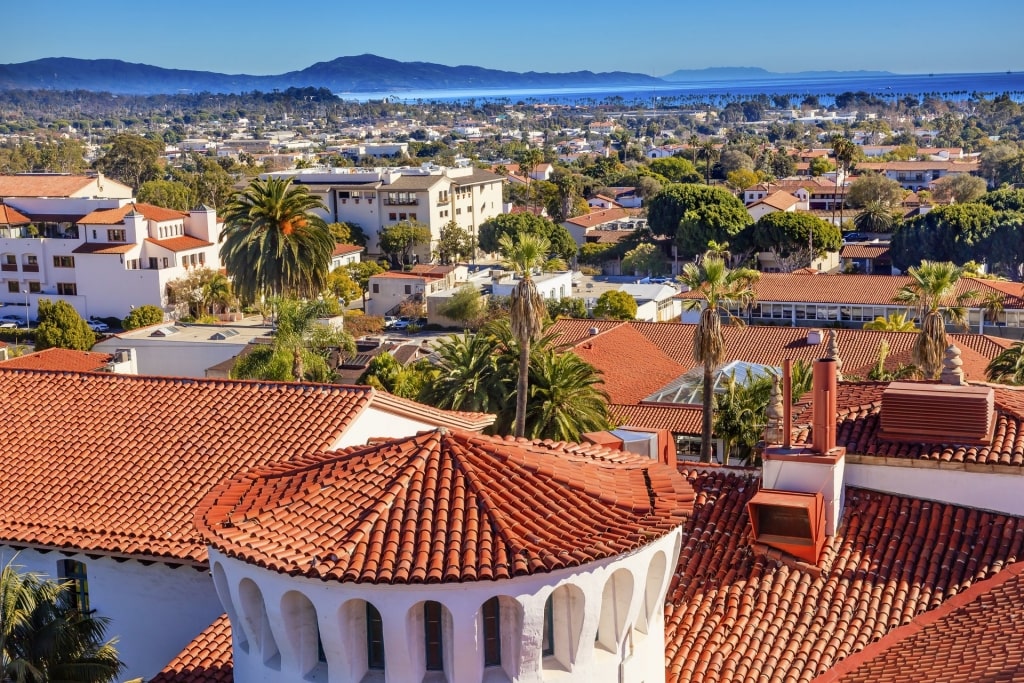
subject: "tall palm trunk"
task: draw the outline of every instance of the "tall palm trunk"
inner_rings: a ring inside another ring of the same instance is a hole
[[[530,338],[520,339],[519,362],[516,396],[516,415],[514,429],[514,436],[519,437],[525,436],[528,384],[530,352]]]
[[[713,421],[713,401],[714,397],[713,386],[713,369],[710,363],[705,363],[703,373],[703,391],[702,404],[703,408],[702,423],[701,450],[700,456],[701,462],[708,463],[713,461],[712,443]]]

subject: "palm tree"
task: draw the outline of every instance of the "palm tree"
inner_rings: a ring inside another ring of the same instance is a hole
[[[994,325],[998,323],[1000,318],[1004,312],[1004,295],[998,291],[990,291],[983,296],[982,303],[982,309],[986,320]]]
[[[892,213],[884,203],[879,201],[871,201],[866,204],[861,212],[853,220],[855,227],[861,231],[874,233],[889,232],[892,228],[894,221]]]
[[[539,149],[530,148],[524,152],[520,160],[520,169],[524,172],[526,183],[526,208],[529,210],[531,203],[531,188],[530,184],[531,178],[531,174],[535,171],[536,167],[543,159],[543,155]]]
[[[951,322],[966,328],[966,302],[978,295],[974,290],[965,291],[954,298],[951,305],[944,305],[952,296],[963,273],[961,268],[949,262],[936,262],[922,261],[920,266],[908,268],[907,274],[911,277],[911,282],[902,288],[893,299],[897,302],[914,305],[921,320],[921,332],[913,349],[913,359],[915,364],[920,367],[926,379],[932,379],[939,373],[945,350],[948,345],[945,329],[945,318],[948,317]]]
[[[510,297],[510,322],[512,332],[519,346],[519,362],[516,395],[516,413],[514,433],[516,437],[524,437],[528,394],[530,344],[542,331],[546,313],[543,298],[538,292],[531,276],[533,269],[543,264],[550,250],[550,243],[545,237],[523,233],[515,242],[510,235],[502,235],[499,244],[503,259],[503,266],[513,271],[520,278]]]
[[[845,178],[849,173],[858,149],[856,145],[850,140],[840,135],[836,135],[831,139],[833,152],[835,156],[837,168],[841,170],[841,173],[837,173],[836,184],[836,190],[840,195],[840,226],[844,221],[845,197]]]
[[[0,679],[6,683],[107,683],[114,680],[124,668],[112,641],[103,642],[108,620],[79,611],[76,607],[73,584],[52,581],[34,573],[19,573],[11,560],[0,570]]]
[[[863,329],[868,330],[902,332],[914,332],[919,331],[913,319],[907,319],[907,312],[898,312],[890,314],[886,317],[878,316],[873,321],[862,324]]]
[[[703,416],[701,458],[702,462],[712,462],[713,392],[707,389],[713,386],[713,373],[725,358],[725,342],[721,327],[723,313],[736,322],[741,322],[728,312],[728,305],[749,306],[755,298],[753,287],[759,276],[757,272],[747,268],[729,269],[721,256],[705,255],[700,265],[687,263],[678,279],[692,291],[698,293],[701,298],[688,300],[685,305],[690,309],[703,308],[693,338],[693,357],[696,362],[703,365]]]
[[[558,441],[579,441],[582,433],[612,429],[607,410],[608,395],[596,385],[603,383],[600,373],[591,365],[572,352],[558,352],[549,347],[534,355],[530,369],[530,397],[527,421],[529,425],[527,436],[537,439],[550,439]]]
[[[1024,384],[1024,342],[1017,342],[996,356],[989,364],[986,369],[986,376],[989,381],[1018,385]]]
[[[700,157],[704,159],[705,163],[705,180],[706,184],[710,185],[710,178],[711,172],[714,162],[719,156],[719,152],[712,139],[708,139],[701,144],[700,151]]]
[[[234,197],[226,207],[224,229],[221,235],[221,258],[234,283],[235,291],[242,300],[250,302],[256,301],[262,296],[279,296],[284,295],[314,297],[326,288],[330,259],[335,243],[327,224],[313,211],[325,209],[322,199],[310,194],[306,186],[292,186],[292,179],[269,178],[265,180],[254,179],[244,191]]]
[[[427,384],[420,399],[427,404],[446,409],[476,412],[498,413],[507,397],[503,383],[498,374],[497,357],[497,341],[491,334],[467,332],[460,336],[451,335],[434,346],[436,356],[435,367],[439,372],[436,380]]]
[[[691,155],[691,160],[694,166],[696,166],[697,158],[698,147],[700,143],[700,138],[695,134],[691,134],[688,139],[688,146],[690,147]]]
[[[237,379],[260,379],[278,381],[305,381],[330,382],[334,374],[327,361],[331,349],[339,349],[343,353],[354,353],[355,345],[350,335],[318,322],[318,318],[329,316],[329,304],[323,301],[303,302],[285,299],[275,301],[277,312],[277,326],[272,345],[259,345],[237,360],[231,371],[231,377]]]

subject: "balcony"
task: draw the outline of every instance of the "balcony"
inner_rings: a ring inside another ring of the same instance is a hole
[[[25,272],[39,272],[40,269],[38,264],[23,264],[21,269]]]
[[[16,264],[8,264],[0,264],[0,271],[7,272],[17,272],[18,268]]]
[[[419,202],[417,198],[412,198],[402,200],[398,199],[384,198],[384,204],[390,206],[413,206],[418,205]]]

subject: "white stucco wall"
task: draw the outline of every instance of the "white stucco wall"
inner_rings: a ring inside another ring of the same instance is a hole
[[[120,657],[127,667],[119,681],[138,677],[149,678],[156,674],[196,636],[223,612],[208,570],[199,571],[189,566],[170,567],[160,562],[147,566],[133,560],[117,562],[107,557],[92,559],[82,554],[66,555],[56,551],[44,553],[26,548],[19,552],[14,563],[29,571],[40,572],[54,579],[58,578],[58,561],[68,559],[86,563],[90,608],[95,610],[95,615],[111,619],[106,636],[118,638],[117,648]],[[15,551],[6,546],[0,546],[0,560],[11,558]]]
[[[436,429],[437,424],[390,413],[370,405],[360,413],[334,446],[334,448],[343,448],[364,445],[371,438],[378,437],[397,438],[414,435],[420,432]]]
[[[111,353],[120,348],[132,348],[137,359],[139,374],[148,375],[186,377],[204,377],[206,369],[239,354],[246,346],[245,340],[234,342],[228,340],[213,342],[172,342],[161,340],[111,338],[96,345],[93,350],[98,352]]]
[[[680,548],[681,532],[678,528],[661,539],[627,554],[575,568],[507,580],[411,586],[333,583],[301,577],[290,577],[253,566],[211,550],[211,565],[219,593],[233,626],[235,680],[257,683],[274,683],[300,680],[351,683],[372,680],[400,683],[441,680],[449,683],[573,681],[592,683],[661,683],[664,679],[664,600]],[[422,603],[428,599],[442,604],[444,672],[425,672]],[[501,667],[483,668],[481,605],[495,596],[501,603]],[[386,671],[367,672],[365,602],[373,604],[382,616]],[[554,655],[542,656],[545,604],[550,595],[553,599]],[[326,662],[317,662],[316,629],[323,644]]]

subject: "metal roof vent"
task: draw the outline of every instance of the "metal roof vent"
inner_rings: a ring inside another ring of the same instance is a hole
[[[807,330],[806,344],[812,346],[821,344],[823,336],[823,331],[820,329],[815,328]]]
[[[594,336],[598,335],[600,331],[598,327],[593,327],[589,328],[589,334],[590,336]]]
[[[992,387],[892,382],[884,392],[882,397],[880,438],[894,441],[946,444],[950,443],[986,445],[991,443],[995,424],[994,393]]]

